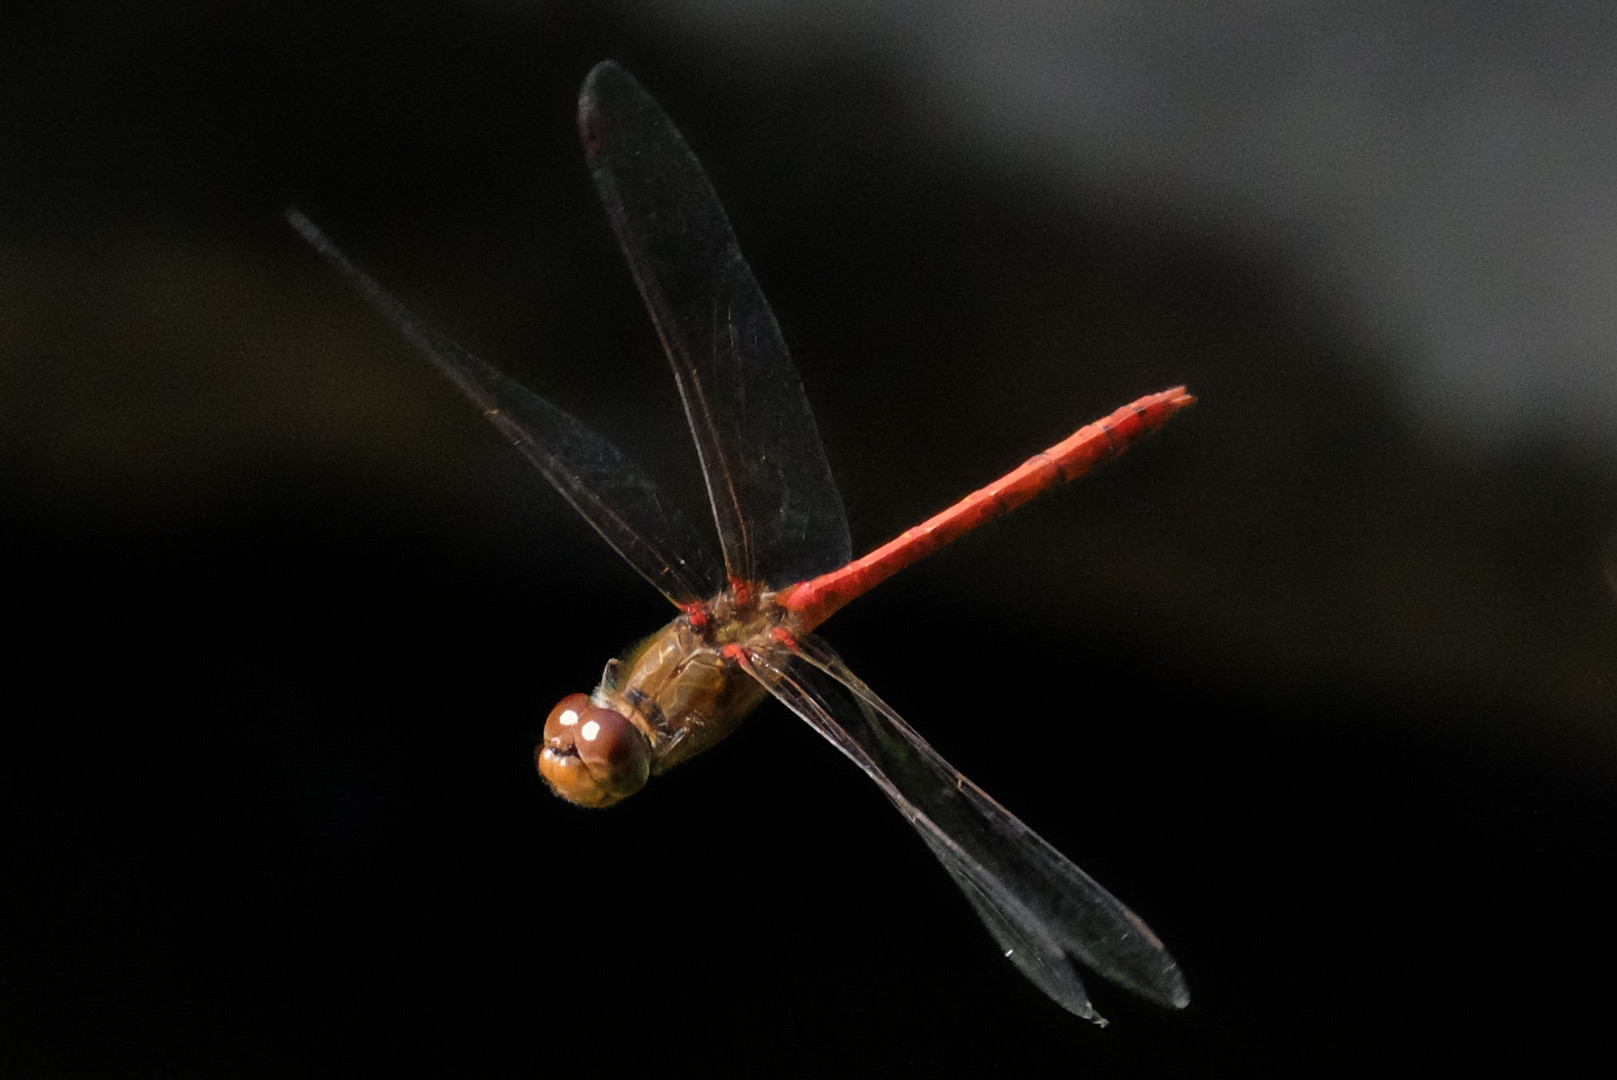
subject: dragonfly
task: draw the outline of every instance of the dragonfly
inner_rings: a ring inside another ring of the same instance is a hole
[[[580,130],[593,180],[672,365],[703,472],[717,533],[719,555],[630,459],[585,424],[491,366],[418,317],[355,265],[301,211],[288,210],[288,221],[358,292],[454,382],[604,539],[679,610],[671,622],[625,657],[609,661],[594,692],[569,694],[548,714],[535,756],[538,771],[558,796],[584,807],[611,806],[729,734],[754,707],[771,696],[817,731],[872,779],[936,856],[1012,964],[1063,1009],[1103,1025],[1079,976],[1079,964],[1155,1003],[1179,1009],[1189,1003],[1185,980],[1161,941],[1138,916],[945,760],[813,631],[843,605],[940,546],[1116,455],[1194,400],[1182,386],[1145,396],[1078,431],[960,502],[859,559],[853,559],[846,515],[808,402],[773,313],[735,239],[729,220],[698,160],[661,108],[626,70],[607,60],[589,73],[578,101]]]

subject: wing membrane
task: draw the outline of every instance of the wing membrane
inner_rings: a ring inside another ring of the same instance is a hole
[[[777,697],[866,772],[915,828],[963,892],[996,941],[1027,978],[1068,1011],[1102,1024],[1071,961],[1076,959],[1095,972],[1161,1005],[1184,1007],[1189,994],[1175,961],[1140,918],[948,763],[843,664],[824,643],[805,635],[794,652],[784,647],[749,652],[750,670]]]
[[[296,210],[287,211],[288,221],[356,290],[485,412],[486,416],[615,550],[677,606],[711,598],[723,584],[717,565],[703,540],[677,510],[660,498],[654,484],[635,464],[595,431],[483,361],[416,316],[354,264],[310,220]]]
[[[700,456],[728,572],[733,579],[779,587],[816,576],[848,561],[852,555],[843,505],[832,480],[817,428],[774,316],[738,246],[726,214],[699,163],[671,121],[629,74],[607,61],[588,75],[579,102],[580,127],[596,186],[672,364]]]

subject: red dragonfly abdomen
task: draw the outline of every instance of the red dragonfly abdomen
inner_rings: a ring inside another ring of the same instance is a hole
[[[780,606],[797,614],[801,630],[813,629],[845,604],[896,573],[966,533],[1019,506],[1060,483],[1075,480],[1103,462],[1121,454],[1137,438],[1160,427],[1175,413],[1196,400],[1181,386],[1141,398],[1088,425],[945,510],[861,558],[831,572],[784,589],[775,599]]]

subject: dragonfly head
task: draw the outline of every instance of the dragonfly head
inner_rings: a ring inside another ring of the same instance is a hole
[[[588,695],[577,693],[564,698],[551,712],[545,724],[543,741],[536,751],[536,764],[541,775],[557,795],[577,805],[594,808],[612,805],[642,788],[650,775],[651,747],[645,735],[620,713],[594,704]]]

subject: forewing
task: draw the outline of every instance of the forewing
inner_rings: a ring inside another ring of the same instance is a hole
[[[723,584],[718,565],[699,535],[675,509],[661,499],[651,479],[604,438],[567,413],[512,380],[416,316],[354,264],[302,213],[289,209],[288,221],[356,290],[483,410],[485,416],[528,458],[575,509],[636,569],[674,603],[682,606],[711,598]]]
[[[817,428],[774,316],[738,246],[726,214],[699,163],[667,116],[629,74],[607,61],[588,75],[579,102],[580,128],[596,186],[672,364],[703,467],[728,572],[733,579],[779,587],[807,579],[846,563],[852,556],[844,510],[831,476]]]
[[[1074,1014],[1103,1023],[1092,1007],[1071,961],[1076,959],[1095,972],[1159,1004],[1183,1008],[1189,995],[1176,963],[1144,922],[1058,851],[951,766],[841,662],[825,643],[804,635],[794,651],[784,646],[749,653],[749,668],[771,692],[865,771],[916,829],[958,885],[1010,960],[1047,995]]]

